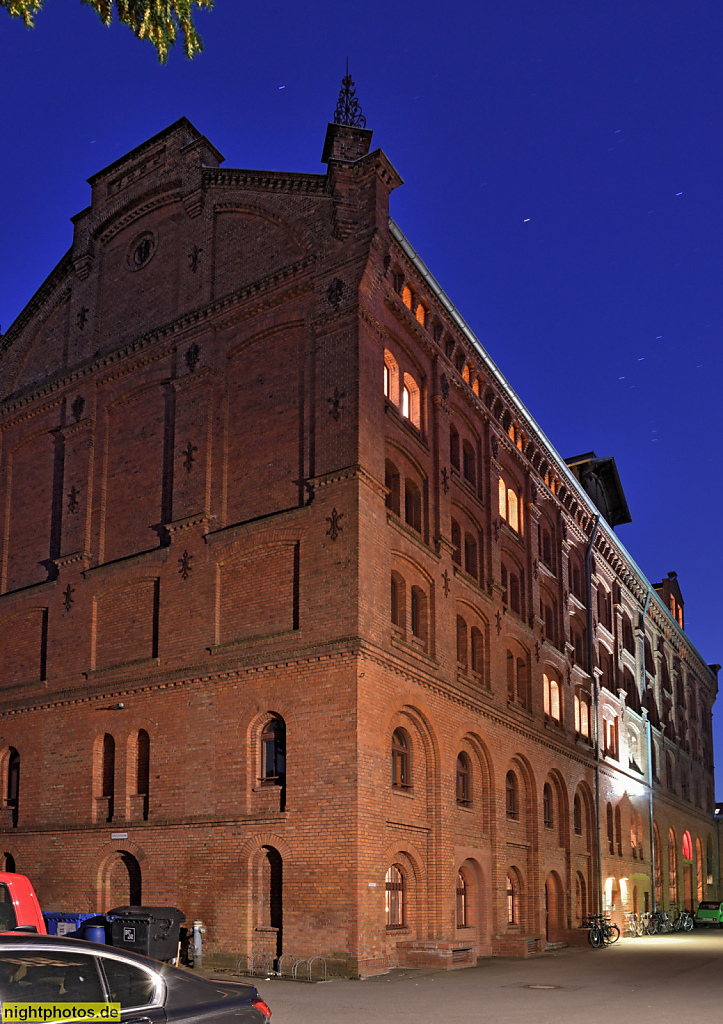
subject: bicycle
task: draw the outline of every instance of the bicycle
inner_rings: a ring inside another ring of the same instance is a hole
[[[620,931],[618,926],[610,921],[606,916],[599,914],[591,914],[583,923],[584,926],[589,928],[588,937],[588,941],[593,948],[599,948],[604,945],[611,944],[617,941],[620,937]]]
[[[688,932],[693,930],[694,924],[694,917],[690,912],[685,909],[678,912],[678,915],[674,923],[674,929],[677,931],[683,930]]]
[[[630,913],[626,915],[626,932],[632,937],[638,937],[644,934],[642,922],[639,919],[637,913]]]

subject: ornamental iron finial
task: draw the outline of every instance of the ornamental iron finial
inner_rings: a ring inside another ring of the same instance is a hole
[[[333,123],[360,128],[366,128],[366,117],[362,114],[359,102],[355,95],[354,83],[348,69],[348,58],[346,68],[346,74],[342,81],[342,85],[334,115]]]

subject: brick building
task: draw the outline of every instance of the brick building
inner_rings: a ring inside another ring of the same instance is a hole
[[[89,179],[92,203],[73,218],[73,245],[0,341],[0,794],[0,854],[33,879],[45,909],[95,910],[130,902],[174,904],[207,926],[207,949],[216,954],[323,954],[351,973],[371,974],[399,964],[461,965],[490,954],[526,954],[574,937],[582,916],[602,900],[615,917],[659,903],[693,904],[715,885],[711,713],[718,681],[683,632],[683,601],[675,573],[651,587],[612,532],[628,513],[613,461],[588,453],[567,463],[559,457],[388,214],[388,197],[402,181],[364,127],[329,125],[320,175],[225,169],[215,147],[184,118]]]

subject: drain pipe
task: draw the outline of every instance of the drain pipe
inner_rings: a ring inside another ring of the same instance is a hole
[[[592,679],[593,693],[593,716],[594,772],[594,789],[596,832],[597,885],[596,900],[598,913],[603,913],[602,884],[600,802],[600,789],[599,766],[600,757],[599,740],[599,691],[598,678],[594,671],[594,647],[591,573],[592,553],[600,522],[600,513],[596,517],[591,537],[586,551],[585,560],[587,617],[588,657],[588,670]]]
[[[657,910],[656,885],[656,849],[654,823],[653,786],[652,749],[652,729],[649,714],[649,709],[647,709],[646,720],[647,760],[648,769],[647,773],[648,791],[651,864],[651,879],[652,887],[651,898],[653,912]],[[642,685],[643,694],[645,698],[648,692],[645,665],[645,646],[643,650]],[[647,591],[643,614],[643,630],[645,633],[645,621],[652,591],[649,586]]]

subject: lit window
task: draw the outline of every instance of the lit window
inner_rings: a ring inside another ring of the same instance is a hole
[[[420,325],[425,326],[426,320],[426,311],[423,305],[420,303],[417,307],[415,314],[415,316]]]
[[[421,425],[420,410],[420,390],[418,384],[410,374],[404,373],[403,378],[402,401],[402,415],[419,429]]]
[[[384,391],[385,397],[395,405],[399,404],[399,368],[396,360],[389,350],[384,349]]]
[[[590,737],[590,717],[591,703],[590,696],[582,691],[575,694],[574,701],[575,732],[580,737],[589,741]]]
[[[560,691],[558,682],[543,673],[543,695],[544,711],[545,715],[559,723],[561,718],[560,711]]]
[[[518,533],[520,532],[520,513],[519,498],[517,492],[513,488],[508,486],[501,477],[498,484],[499,502],[499,512],[502,519],[506,521],[512,530]]]
[[[691,836],[688,830],[683,834],[682,848],[683,858],[689,860],[693,860],[693,852]]]
[[[518,924],[519,918],[518,893],[518,887],[512,876],[508,873],[507,878],[507,888],[506,892],[507,898],[507,920],[509,925],[513,925]]]
[[[403,928],[405,922],[404,875],[398,866],[392,865],[387,872],[385,882],[385,901],[386,927],[390,929]]]
[[[456,897],[456,908],[457,928],[464,928],[468,927],[468,896],[467,892],[468,888],[465,878],[461,871],[457,874]]]
[[[402,300],[405,305],[406,306],[411,309],[413,297],[412,296],[412,292],[408,285],[405,285],[402,290]]]

